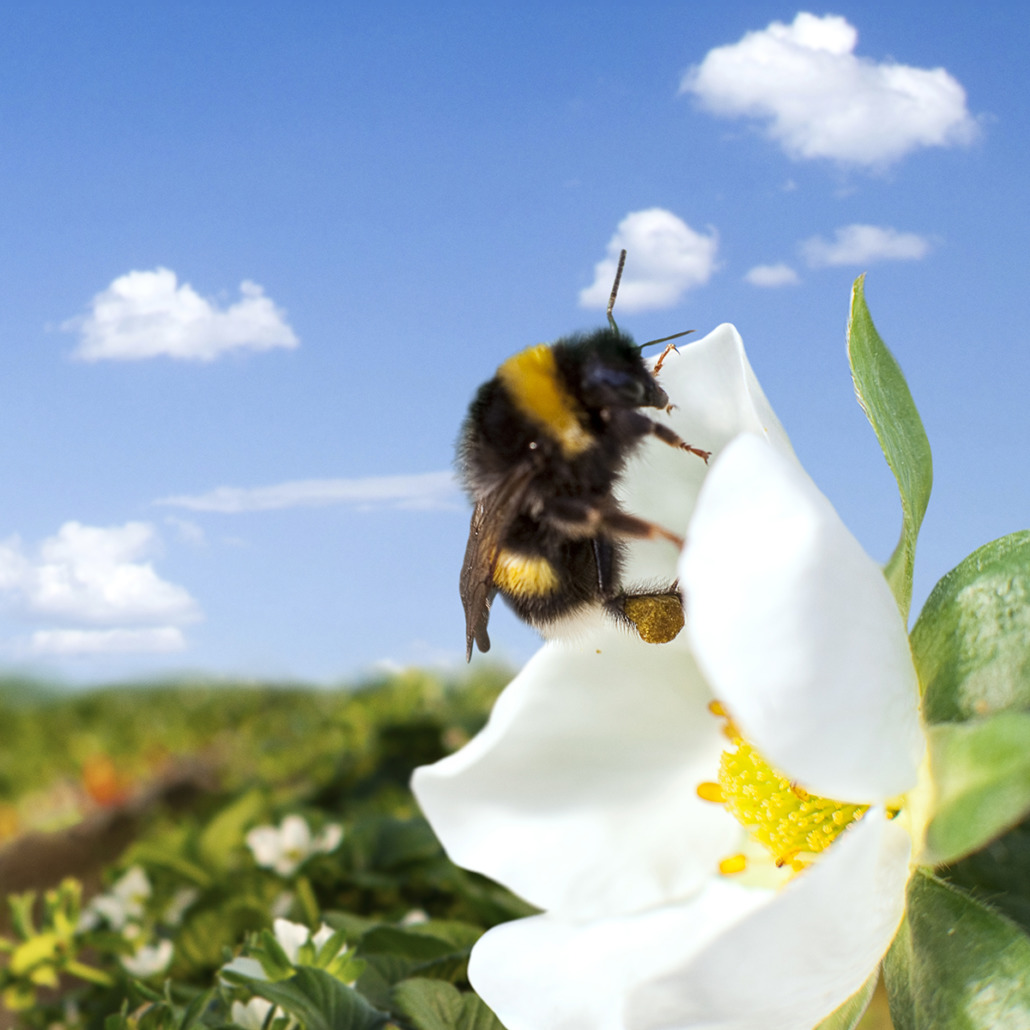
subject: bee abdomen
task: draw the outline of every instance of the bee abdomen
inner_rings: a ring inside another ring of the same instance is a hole
[[[520,554],[503,548],[498,555],[493,575],[493,582],[500,591],[515,598],[523,597],[527,598],[546,597],[558,590],[561,584],[561,579],[554,565],[545,557]]]

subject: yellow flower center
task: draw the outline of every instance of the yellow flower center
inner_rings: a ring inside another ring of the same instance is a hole
[[[788,866],[796,872],[802,870],[834,841],[847,826],[860,818],[869,806],[849,804],[811,794],[784,776],[767,762],[740,734],[728,717],[725,733],[733,747],[722,752],[718,781],[700,784],[697,794],[705,800],[722,803],[746,830],[751,838],[770,853],[778,867]],[[719,871],[729,874],[743,871],[747,863],[743,855],[735,855],[723,860]],[[721,706],[714,702],[711,708],[714,714],[726,717]]]

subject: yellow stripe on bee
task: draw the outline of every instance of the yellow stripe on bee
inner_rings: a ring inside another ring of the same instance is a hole
[[[520,411],[558,442],[565,457],[572,458],[592,447],[593,439],[580,422],[580,407],[564,388],[560,380],[552,347],[545,344],[539,344],[514,355],[500,366],[497,376]]]
[[[544,557],[522,555],[506,550],[500,550],[493,574],[494,585],[508,594],[519,596],[547,596],[559,587],[559,577],[553,565]]]

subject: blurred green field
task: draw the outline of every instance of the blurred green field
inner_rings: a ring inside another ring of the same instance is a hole
[[[481,727],[511,670],[483,665],[454,679],[415,670],[346,688],[314,689],[295,684],[175,682],[116,686],[72,693],[26,680],[0,680],[0,893],[23,899],[9,912],[0,910],[0,1025],[69,1030],[163,1030],[237,1026],[245,989],[227,985],[218,970],[243,947],[255,955],[277,916],[314,929],[323,923],[340,935],[360,972],[348,987],[322,969],[305,971],[304,989],[335,1014],[328,1024],[357,1030],[389,1025],[407,1030],[504,1030],[469,990],[465,972],[471,943],[487,928],[532,910],[498,886],[450,864],[407,789],[412,770],[460,747]],[[313,830],[342,827],[342,843],[328,854],[313,854],[288,874],[260,867],[245,840],[258,825],[275,827],[289,815],[300,815]],[[147,893],[129,922],[82,929],[91,894],[110,901],[133,876],[144,876]],[[132,954],[143,945],[168,943],[169,965],[149,975],[131,974]],[[861,1030],[888,1029],[885,1002],[879,994]],[[309,998],[290,998],[302,1013]]]

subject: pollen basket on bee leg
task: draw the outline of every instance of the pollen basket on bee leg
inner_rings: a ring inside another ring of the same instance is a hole
[[[593,446],[594,440],[582,423],[580,406],[564,387],[560,379],[553,349],[545,344],[539,344],[514,355],[500,366],[497,375],[512,401],[521,412],[558,443],[565,457],[575,457]]]
[[[647,643],[657,644],[666,643],[674,639],[682,629],[685,621],[682,603],[676,594],[628,595],[622,605],[625,615],[634,625],[642,640]]]

